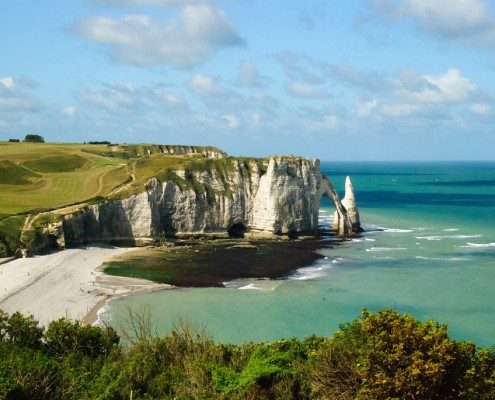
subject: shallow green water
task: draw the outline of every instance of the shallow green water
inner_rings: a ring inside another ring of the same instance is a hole
[[[322,163],[322,168],[332,179],[337,187],[342,187],[345,173],[352,176],[365,229],[363,237],[323,252],[327,258],[297,271],[285,280],[242,280],[228,283],[226,289],[181,289],[131,296],[110,302],[103,316],[114,323],[121,323],[126,317],[126,307],[149,305],[161,331],[167,330],[174,318],[184,317],[198,324],[206,325],[215,338],[226,341],[268,340],[293,336],[302,337],[313,333],[328,335],[335,331],[340,323],[349,321],[358,315],[362,307],[376,309],[390,307],[411,313],[422,320],[432,318],[448,324],[452,335],[457,338],[471,339],[481,345],[495,344],[495,163],[393,163]],[[320,214],[320,222],[327,225],[333,210],[328,202],[323,202]]]

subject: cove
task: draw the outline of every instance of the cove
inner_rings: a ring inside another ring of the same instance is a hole
[[[254,340],[275,340],[282,337],[302,337],[312,334],[331,334],[343,323],[355,318],[364,306],[373,310],[389,307],[412,314],[422,320],[432,318],[447,324],[453,337],[473,340],[482,347],[495,343],[495,306],[492,300],[495,296],[495,206],[493,185],[465,183],[495,180],[495,163],[322,163],[322,172],[332,177],[351,171],[362,223],[365,231],[361,237],[334,248],[320,250],[323,258],[304,268],[299,268],[284,280],[248,279],[229,281],[224,288],[179,289],[131,296],[111,301],[101,316],[117,326],[126,320],[126,307],[149,306],[160,333],[169,329],[175,318],[185,318],[208,329],[216,339],[236,343]],[[334,208],[323,199],[319,217],[320,224],[330,224]],[[381,193],[381,201],[377,201],[377,193]]]

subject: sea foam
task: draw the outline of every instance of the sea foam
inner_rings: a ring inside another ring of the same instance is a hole
[[[405,247],[380,247],[376,246],[378,247],[374,247],[366,249],[367,252],[375,252],[388,251],[407,250],[407,248]]]
[[[445,261],[465,261],[469,260],[468,258],[460,257],[435,257],[419,256],[415,256],[415,259],[426,260]]]
[[[445,239],[461,239],[474,238],[478,238],[482,236],[481,234],[478,234],[474,235],[441,235],[421,236],[415,236],[416,239],[421,239],[431,241],[439,241]]]
[[[484,248],[495,247],[495,242],[487,243],[472,243],[468,242],[466,246],[462,246],[460,247],[467,248]]]
[[[313,266],[314,267],[305,267],[297,269],[295,273],[291,276],[290,275],[289,279],[294,280],[309,280],[321,277],[325,275],[325,270],[332,267],[330,266],[325,267],[321,266],[317,267]]]

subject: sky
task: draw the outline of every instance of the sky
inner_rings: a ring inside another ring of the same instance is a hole
[[[495,160],[495,0],[93,0],[54,1],[0,0],[0,140],[23,137],[29,133],[39,134],[50,142],[81,142],[99,140],[126,143],[190,144],[218,146],[233,155],[295,154],[327,160]]]

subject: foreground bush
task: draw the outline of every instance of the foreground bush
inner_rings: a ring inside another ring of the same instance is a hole
[[[133,337],[127,338],[127,345],[119,344],[119,338],[113,329],[88,326],[64,319],[52,322],[46,329],[40,328],[34,319],[17,313],[8,315],[0,311],[0,398],[37,399],[195,399],[451,399],[495,400],[495,352],[491,349],[477,349],[473,343],[450,340],[445,326],[430,321],[422,323],[407,315],[401,315],[390,309],[374,314],[364,311],[361,317],[344,326],[332,338],[314,337],[276,341],[272,343],[252,343],[233,345],[214,342],[204,330],[191,328],[188,324],[180,323],[165,337],[152,334],[150,319],[133,314]]]

